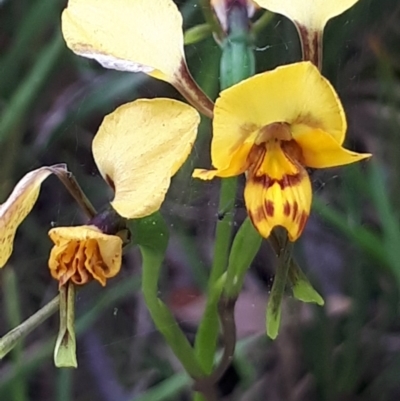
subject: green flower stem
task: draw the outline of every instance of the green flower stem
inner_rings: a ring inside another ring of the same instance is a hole
[[[158,296],[158,282],[163,261],[168,243],[168,230],[161,214],[156,213],[148,217],[131,222],[132,226],[131,231],[134,238],[140,249],[142,256],[142,290],[146,304],[156,327],[163,335],[176,356],[182,364],[189,375],[194,379],[203,377],[205,373],[201,366],[198,362],[193,349],[186,337],[180,328],[171,312]]]
[[[56,312],[59,306],[59,295],[51,301],[33,315],[16,327],[9,332],[0,339],[0,360],[11,351],[21,339],[27,335],[42,323],[53,314]]]
[[[232,238],[232,234],[234,213],[230,211],[230,204],[234,212],[234,205],[238,185],[236,177],[222,180],[220,194],[219,211],[224,211],[222,218],[217,222],[213,262],[208,285],[208,296],[205,311],[196,336],[195,347],[196,354],[203,369],[210,375],[213,369],[213,364],[215,356],[219,327],[219,315],[218,311],[219,297],[216,301],[212,293],[215,289],[215,284],[225,273],[228,265],[229,253]],[[251,35],[249,31],[249,22],[247,16],[247,10],[239,2],[234,4],[227,16],[229,29],[228,35],[222,44],[222,54],[220,67],[221,89],[225,89],[253,75],[255,71],[255,63]],[[198,393],[194,399],[199,400],[203,399]],[[225,213],[228,208],[229,212]]]
[[[222,277],[227,268],[232,231],[234,213],[228,211],[222,219],[217,222],[213,264],[212,265],[208,285],[208,295],[204,315],[200,323],[195,342],[195,346],[196,354],[204,370],[210,375],[213,365],[219,328],[218,307],[218,301],[212,294],[217,280]],[[219,206],[219,210],[223,210],[224,208],[235,200],[237,187],[237,178],[222,179]]]

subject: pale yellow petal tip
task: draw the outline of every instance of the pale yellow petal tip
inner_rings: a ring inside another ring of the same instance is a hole
[[[32,209],[39,195],[40,187],[43,181],[52,173],[63,173],[67,171],[65,164],[43,167],[27,173],[17,184],[9,197],[4,203],[0,205],[0,268],[5,265],[12,253],[15,234],[17,229]]]
[[[333,1],[319,0],[255,0],[258,5],[270,11],[281,14],[294,21],[310,29],[322,31],[327,22],[332,18],[341,14],[350,8],[360,0],[337,0]]]
[[[194,178],[197,178],[203,180],[211,180],[217,176],[218,171],[216,170],[199,169],[195,169],[192,174],[193,179]]]
[[[103,67],[124,71],[142,71],[159,79],[163,79],[170,82],[180,67],[184,59],[182,21],[182,17],[177,7],[172,0],[117,0],[69,0],[68,5],[62,15],[62,32],[68,47],[78,55],[97,60]]]

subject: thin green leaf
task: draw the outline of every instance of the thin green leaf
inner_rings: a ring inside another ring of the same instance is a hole
[[[236,234],[230,253],[227,272],[227,277],[224,290],[226,296],[229,298],[238,296],[242,287],[244,278],[246,273],[257,253],[262,243],[262,238],[254,227],[249,218],[246,218]]]

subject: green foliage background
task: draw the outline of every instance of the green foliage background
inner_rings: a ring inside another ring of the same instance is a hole
[[[239,339],[235,367],[238,377],[230,372],[225,382],[238,385],[226,400],[249,400],[394,401],[400,399],[400,320],[399,299],[400,277],[400,135],[400,29],[400,6],[396,0],[361,0],[354,8],[329,23],[325,34],[324,73],[338,90],[347,111],[349,126],[347,146],[354,150],[372,152],[374,156],[370,162],[314,173],[312,177],[316,195],[311,218],[304,235],[296,246],[296,256],[314,284],[327,300],[324,308],[305,306],[288,297],[285,305],[282,330],[276,342],[269,342],[261,330]],[[65,0],[3,0],[0,4],[0,200],[5,200],[16,182],[28,171],[39,166],[66,162],[93,203],[99,207],[112,196],[96,170],[91,153],[91,141],[104,115],[123,103],[140,97],[179,96],[170,86],[145,76],[104,70],[94,62],[77,57],[66,48],[60,33],[60,16]],[[79,401],[90,400],[129,401],[186,400],[190,391],[190,382],[159,333],[154,329],[140,293],[140,258],[136,248],[126,253],[123,271],[103,289],[93,283],[81,290],[77,297],[78,370],[56,370],[51,357],[58,324],[56,316],[46,322],[0,363],[0,399],[10,401]],[[171,238],[160,286],[161,296],[177,315],[191,340],[198,324],[197,302],[202,300],[211,261],[214,228],[217,220],[218,181],[207,183],[191,180],[192,167],[209,166],[210,123],[204,119],[192,156],[175,178],[162,212],[171,230]],[[44,183],[38,203],[17,234],[14,253],[6,269],[0,272],[0,334],[4,333],[49,301],[57,293],[57,284],[51,279],[46,266],[50,243],[46,232],[52,226],[84,223],[84,217],[55,177]],[[299,60],[300,53],[297,35],[291,23],[280,16],[274,16],[256,37],[257,71]],[[218,92],[220,51],[212,37],[185,48],[190,68],[202,88],[214,99]],[[250,270],[245,290],[250,300],[246,308],[253,309],[268,296],[276,260],[265,242]],[[179,1],[186,29],[204,21],[196,1]],[[242,194],[239,190],[234,224],[239,226],[245,216]],[[249,321],[238,316],[238,325],[247,326]]]

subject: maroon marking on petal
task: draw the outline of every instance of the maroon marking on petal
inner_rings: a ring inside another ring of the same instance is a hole
[[[304,229],[306,223],[308,218],[308,214],[307,213],[303,211],[301,214],[299,221],[298,235],[300,235]]]
[[[265,209],[267,216],[272,217],[274,214],[274,205],[272,201],[268,200],[266,200],[265,203]]]
[[[298,211],[298,203],[295,201],[293,204],[293,220],[296,220],[297,215]]]
[[[286,202],[284,206],[284,210],[283,211],[284,213],[287,217],[290,216],[291,211],[291,207],[289,203],[290,202]]]
[[[292,175],[285,175],[280,179],[272,178],[266,175],[256,176],[251,177],[254,183],[258,185],[262,185],[266,189],[271,188],[276,182],[280,186],[282,190],[288,187],[293,187],[298,185],[302,182],[303,174],[299,173]]]
[[[113,190],[115,193],[115,186],[114,182],[108,174],[106,176],[106,181],[107,183]]]
[[[255,226],[266,219],[264,208],[262,206],[254,210],[252,210],[248,209],[248,213],[251,220]]]

